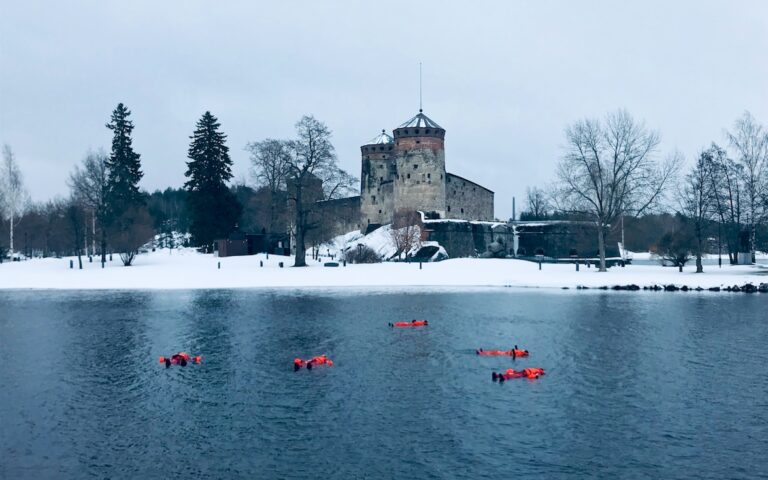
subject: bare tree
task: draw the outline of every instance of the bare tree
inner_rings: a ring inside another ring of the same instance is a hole
[[[6,144],[3,147],[3,159],[0,168],[0,211],[5,218],[9,220],[9,249],[12,256],[14,252],[14,228],[20,221],[29,204],[29,197],[23,183],[23,177],[16,161],[15,156],[10,146]]]
[[[690,219],[693,227],[695,240],[696,273],[703,273],[702,257],[703,243],[706,238],[707,229],[715,212],[714,203],[714,196],[711,191],[710,174],[709,170],[712,166],[709,152],[702,152],[697,158],[692,170],[687,174],[678,192],[679,212]]]
[[[394,257],[398,257],[405,252],[406,256],[413,248],[419,246],[421,241],[422,227],[421,215],[418,212],[401,209],[394,214],[390,232],[390,236],[396,248]]]
[[[745,112],[735,123],[733,132],[726,133],[728,139],[736,154],[736,162],[742,166],[740,181],[743,187],[744,220],[749,231],[751,260],[755,262],[756,229],[758,225],[765,221],[768,216],[768,206],[765,202],[766,195],[768,195],[768,134],[749,112]]]
[[[358,179],[339,167],[335,166],[327,171],[323,179],[323,200],[332,200],[353,195],[358,192],[353,185],[358,184]]]
[[[280,197],[279,192],[286,189],[286,181],[289,174],[291,161],[290,142],[282,140],[268,139],[258,142],[250,142],[245,149],[250,152],[251,164],[251,176],[258,186],[267,187],[270,197],[269,234],[274,233],[277,207],[276,203]]]
[[[139,248],[151,240],[155,233],[152,227],[152,221],[145,206],[138,207],[131,207],[115,220],[116,225],[113,226],[113,230],[110,237],[110,243],[119,253],[124,266],[131,266],[138,252]]]
[[[743,167],[729,158],[725,150],[713,142],[711,146],[705,153],[707,160],[710,164],[708,168],[710,184],[710,193],[712,197],[714,209],[719,221],[719,229],[724,229],[730,264],[738,264],[737,254],[742,221],[742,189],[740,179],[742,175]]]
[[[597,227],[600,262],[600,272],[606,271],[605,260],[605,236],[609,227],[622,216],[639,215],[658,204],[679,163],[679,158],[675,156],[660,166],[653,158],[659,144],[659,133],[648,130],[642,122],[637,122],[623,109],[606,116],[604,121],[585,119],[566,128],[566,152],[558,168],[559,190],[558,195],[564,211],[581,214],[593,220]]]
[[[82,262],[81,239],[85,236],[85,232],[82,227],[83,223],[86,218],[86,213],[82,203],[79,198],[71,198],[66,207],[66,215],[70,225],[73,238],[73,248],[78,259],[79,270],[83,268]]]
[[[546,219],[548,217],[551,207],[547,195],[544,190],[538,187],[526,187],[526,211],[521,214],[521,218],[524,216],[532,220]]]
[[[90,211],[92,216],[92,233],[95,243],[96,231],[96,223],[98,223],[101,235],[100,239],[101,261],[106,262],[106,246],[107,242],[106,227],[108,211],[106,200],[108,181],[107,163],[108,157],[104,151],[95,152],[89,151],[83,160],[82,166],[76,166],[70,176],[68,183],[74,197]]]
[[[306,235],[309,230],[317,227],[310,217],[317,200],[332,198],[352,186],[344,186],[344,182],[354,178],[339,169],[334,148],[330,140],[331,132],[325,124],[310,116],[304,116],[296,123],[297,139],[289,143],[290,159],[288,163],[288,184],[289,200],[293,203],[295,216],[294,224],[296,249],[294,266],[306,266]]]

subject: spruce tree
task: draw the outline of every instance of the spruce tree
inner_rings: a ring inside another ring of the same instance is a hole
[[[229,149],[225,144],[226,135],[219,131],[220,123],[208,110],[197,123],[188,152],[187,171],[184,175],[190,179],[184,184],[189,194],[187,198],[191,221],[190,230],[195,244],[211,251],[214,241],[218,238],[224,238],[232,232],[242,212],[242,207],[226,184],[233,176],[231,171],[232,161],[228,153]]]
[[[110,123],[106,124],[107,128],[113,131],[113,136],[111,153],[106,163],[108,172],[107,189],[107,204],[112,216],[120,216],[126,209],[143,205],[143,199],[139,190],[138,184],[143,175],[140,162],[140,155],[133,150],[131,134],[134,127],[132,121],[128,119],[131,112],[120,102],[112,114]]]
[[[153,232],[149,223],[144,197],[139,190],[138,184],[143,175],[140,162],[140,155],[133,150],[131,134],[134,127],[129,117],[131,113],[121,102],[112,113],[111,120],[105,127],[113,131],[112,150],[106,162],[107,174],[106,200],[107,214],[107,234],[111,246],[118,252],[125,266],[131,266],[139,247],[151,239]]]

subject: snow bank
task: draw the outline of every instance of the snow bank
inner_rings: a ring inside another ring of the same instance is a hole
[[[320,253],[331,254],[336,258],[341,258],[343,252],[351,248],[356,248],[359,243],[370,248],[378,254],[383,260],[387,260],[393,257],[396,253],[397,249],[392,239],[392,230],[390,224],[383,226],[365,236],[358,231],[350,232],[346,234],[338,236],[320,247]],[[413,253],[419,248],[417,246],[408,253]]]
[[[394,288],[475,287],[498,286],[555,288],[585,286],[594,287],[633,284],[642,286],[671,284],[705,288],[738,284],[768,282],[768,268],[764,266],[729,266],[705,268],[705,274],[694,274],[694,266],[686,267],[681,274],[674,268],[651,265],[631,265],[624,268],[615,267],[603,274],[581,266],[578,273],[572,264],[544,264],[541,271],[537,264],[520,260],[496,259],[451,259],[436,263],[422,264],[397,262],[353,265],[325,268],[322,263],[308,259],[308,268],[291,268],[293,258],[271,255],[268,260],[265,255],[219,258],[209,254],[200,254],[191,249],[163,249],[139,255],[132,267],[123,267],[117,257],[103,269],[97,261],[84,263],[84,270],[69,269],[70,258],[58,259],[50,258],[0,264],[0,289],[201,289],[224,288],[291,288],[314,287],[336,288],[343,287],[363,288],[376,287]],[[283,262],[286,268],[280,268],[278,262]]]

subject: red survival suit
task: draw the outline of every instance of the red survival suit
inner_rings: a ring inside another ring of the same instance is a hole
[[[308,360],[303,360],[300,358],[294,358],[294,371],[298,370],[304,366],[308,369],[312,369],[313,366],[322,365],[333,366],[333,361],[329,359],[326,355],[319,355],[321,356],[316,356]]]
[[[492,372],[492,378],[494,381],[498,380],[503,382],[503,381],[515,378],[521,378],[536,379],[540,376],[545,374],[544,369],[540,368],[526,368],[521,371],[517,371],[513,369],[507,369],[505,373],[500,373]]]
[[[500,356],[505,356],[524,357],[529,356],[529,352],[526,350],[517,349],[513,349],[505,351],[501,350],[486,350],[480,349],[475,352],[479,355]]]
[[[401,328],[404,327],[417,327],[428,326],[428,321],[424,320],[413,320],[409,322],[404,321],[398,322],[393,323],[395,324],[390,324],[390,326],[395,327]]]
[[[190,357],[190,355],[185,352],[180,352],[167,357],[163,356],[159,357],[159,363],[165,363],[166,367],[170,367],[170,365],[180,365],[184,366],[191,361],[198,364],[201,363],[202,357],[200,356]]]

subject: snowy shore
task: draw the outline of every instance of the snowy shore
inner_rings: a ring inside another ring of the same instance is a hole
[[[0,264],[0,289],[213,289],[236,288],[394,288],[398,289],[448,287],[490,287],[575,288],[582,286],[593,288],[635,284],[639,286],[668,285],[706,288],[768,283],[768,265],[707,267],[704,274],[696,274],[694,265],[687,266],[682,274],[675,268],[656,265],[631,265],[624,268],[614,267],[604,274],[582,265],[577,273],[574,265],[543,264],[541,271],[537,264],[519,260],[483,259],[452,259],[436,263],[423,263],[421,270],[418,263],[386,263],[324,267],[322,263],[308,259],[308,268],[292,268],[293,258],[271,255],[268,260],[265,255],[221,258],[197,253],[190,249],[164,250],[139,255],[132,267],[123,267],[117,256],[102,269],[96,258],[90,264],[85,257],[83,270],[78,270],[75,258],[75,269],[69,269],[70,258],[55,259],[51,258]],[[279,262],[283,262],[285,268],[279,268]]]

